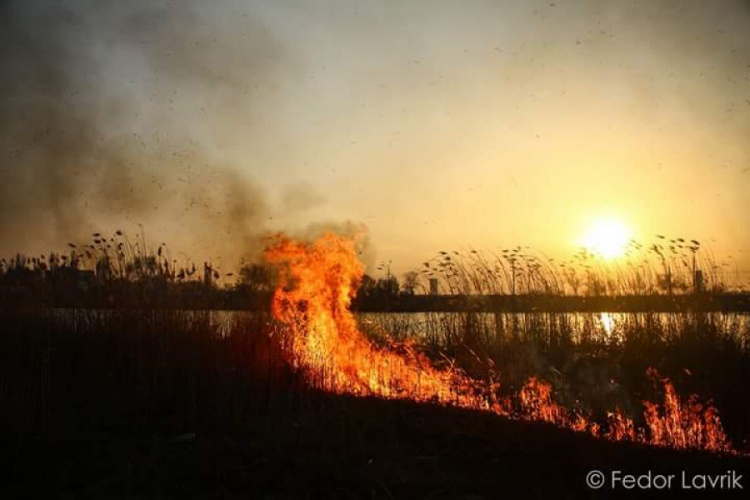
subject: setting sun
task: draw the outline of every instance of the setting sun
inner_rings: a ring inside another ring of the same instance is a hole
[[[626,246],[631,235],[631,231],[620,221],[612,219],[600,219],[593,223],[589,228],[582,241],[583,246],[589,251],[608,259],[619,257],[624,254]]]

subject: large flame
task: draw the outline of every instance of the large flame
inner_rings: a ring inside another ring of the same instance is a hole
[[[456,370],[438,370],[409,343],[391,343],[385,348],[377,348],[360,332],[349,306],[363,274],[363,266],[356,257],[354,241],[328,233],[312,243],[304,243],[281,237],[267,249],[265,256],[268,262],[279,265],[280,280],[273,297],[272,310],[274,317],[284,323],[290,330],[289,345],[293,364],[304,371],[307,380],[315,386],[332,392],[379,396],[386,398],[405,398],[502,412],[500,405],[487,396],[485,385],[473,380]]]
[[[633,421],[620,411],[611,412],[603,426],[578,412],[571,411],[553,401],[551,385],[534,377],[528,380],[513,400],[497,398],[498,384],[495,380],[479,381],[452,367],[438,368],[411,343],[388,342],[384,347],[376,346],[360,332],[349,306],[363,275],[363,266],[357,258],[354,240],[329,233],[312,242],[296,241],[280,235],[266,248],[265,259],[279,269],[279,281],[273,297],[272,313],[288,330],[285,337],[289,363],[301,371],[311,386],[331,392],[415,400],[487,411],[513,418],[541,421],[615,441],[626,440],[676,448],[695,448],[732,453],[732,447],[723,430],[716,409],[710,405],[702,405],[694,395],[686,403],[680,400],[671,382],[650,371],[651,376],[663,384],[666,397],[662,405],[644,401],[644,427],[636,427]]]

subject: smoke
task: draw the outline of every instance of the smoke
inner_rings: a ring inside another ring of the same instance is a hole
[[[324,205],[327,201],[325,197],[315,191],[314,187],[308,183],[299,183],[288,186],[283,195],[282,204],[283,211],[294,213],[309,210]]]
[[[333,233],[346,238],[354,240],[358,260],[365,266],[365,272],[372,272],[376,262],[376,249],[369,235],[367,225],[351,221],[345,221],[343,222],[319,222],[310,224],[303,229],[288,232],[293,239],[299,241],[314,242],[323,236],[327,233]]]
[[[257,234],[304,225],[319,218],[365,220],[394,263],[405,270],[438,249],[463,241],[482,248],[500,243],[528,243],[552,251],[568,251],[567,243],[592,212],[612,210],[630,215],[634,226],[723,242],[730,248],[745,248],[749,238],[744,219],[750,151],[746,138],[750,132],[748,4],[747,0],[622,2],[578,1],[371,2],[225,1],[178,1],[8,0],[0,8],[0,252],[45,250],[115,228],[132,231],[142,222],[149,233],[196,258],[224,256],[226,265],[256,247]]]
[[[268,219],[269,207],[266,190],[252,179],[253,157],[244,166],[229,161],[221,155],[222,139],[238,128],[241,119],[233,108],[251,111],[258,101],[273,101],[273,80],[284,59],[283,49],[254,17],[245,13],[245,20],[217,41],[221,19],[199,12],[199,2],[183,3],[126,1],[104,5],[98,2],[10,1],[0,6],[0,131],[0,251],[9,252],[86,239],[92,232],[142,222],[149,228],[166,228],[164,239],[177,238],[182,245],[199,248],[205,257],[218,252],[231,260],[252,250]],[[248,86],[264,87],[255,98],[247,98]],[[254,142],[253,127],[245,125],[246,141]]]

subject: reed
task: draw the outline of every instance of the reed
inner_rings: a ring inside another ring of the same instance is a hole
[[[531,248],[519,246],[497,252],[472,249],[465,251],[442,251],[422,264],[417,271],[417,289],[422,293],[427,293],[430,279],[437,279],[442,294],[509,295],[569,295],[608,296],[704,293],[740,292],[746,290],[747,282],[736,267],[732,269],[728,262],[719,263],[710,249],[702,247],[699,241],[680,238],[668,239],[661,234],[652,242],[643,243],[631,239],[622,258],[607,260],[582,248],[568,260],[560,261],[534,252]]]

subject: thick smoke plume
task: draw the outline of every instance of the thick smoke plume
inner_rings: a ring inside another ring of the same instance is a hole
[[[200,242],[205,258],[219,249],[226,258],[248,252],[269,219],[268,195],[252,178],[253,157],[244,165],[233,164],[221,155],[221,137],[238,125],[231,112],[232,106],[253,106],[253,99],[247,99],[248,85],[267,88],[283,56],[281,48],[251,16],[240,24],[244,31],[223,34],[220,42],[216,38],[221,20],[198,12],[199,3],[143,2],[129,1],[106,4],[98,2],[4,1],[0,15],[0,131],[0,251],[33,250],[89,238],[93,231],[113,231],[123,225],[132,227],[141,222],[153,233],[167,226],[167,233],[153,238],[176,238],[186,247]],[[244,124],[249,143],[254,141],[252,124]]]

